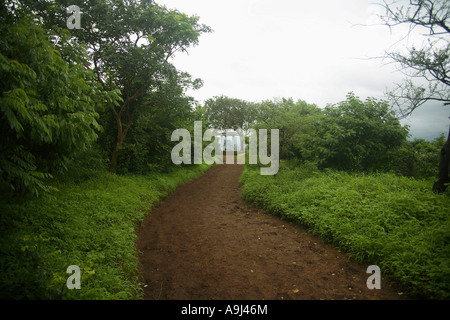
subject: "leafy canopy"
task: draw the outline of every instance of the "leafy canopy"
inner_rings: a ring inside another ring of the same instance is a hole
[[[0,71],[2,75],[0,82],[0,124],[2,135],[0,146],[0,182],[2,189],[29,190],[36,194],[46,188],[43,180],[51,177],[50,171],[63,167],[66,160],[78,151],[87,149],[97,137],[100,127],[97,121],[98,116],[96,109],[100,104],[117,98],[108,94],[103,94],[95,84],[94,74],[79,63],[66,61],[61,53],[54,45],[46,31],[28,16],[18,17],[7,11],[2,3],[2,20],[8,22],[0,26]],[[67,34],[60,30],[59,39],[70,42]],[[83,48],[72,42],[78,53],[83,52]],[[78,62],[85,58],[81,56]]]

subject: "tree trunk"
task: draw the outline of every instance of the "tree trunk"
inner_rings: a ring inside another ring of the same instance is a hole
[[[449,171],[450,163],[450,127],[449,132],[447,140],[440,152],[440,158],[439,169],[438,180],[434,183],[433,187],[433,191],[438,193],[442,193],[446,190],[447,186],[444,184],[450,183]]]
[[[109,172],[112,172],[111,173],[115,171],[117,164],[118,157],[118,153],[121,148],[122,144],[122,142],[117,142],[115,147],[111,155],[110,163]]]
[[[121,148],[126,136],[129,129],[133,123],[134,119],[135,112],[130,112],[130,103],[139,97],[145,89],[145,84],[137,90],[133,96],[127,97],[117,113],[114,107],[111,108],[113,114],[116,120],[117,126],[117,132],[116,145],[111,155],[110,163],[109,172],[114,172],[117,166],[118,154]],[[127,123],[122,124],[122,115],[125,115],[125,118],[128,120]]]
[[[117,126],[117,131],[116,144],[112,153],[111,154],[109,172],[114,172],[117,166],[118,154],[121,148],[127,132],[129,127],[129,125],[123,130],[122,120],[119,113],[117,113],[113,108],[112,110],[116,120]]]

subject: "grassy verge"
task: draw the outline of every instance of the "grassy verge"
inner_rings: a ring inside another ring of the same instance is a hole
[[[24,200],[20,203],[9,204],[0,200],[0,228],[1,232],[0,249],[0,298],[7,299],[138,299],[142,297],[138,276],[138,257],[135,245],[137,227],[149,213],[152,208],[178,186],[204,173],[209,168],[206,164],[189,168],[181,168],[169,174],[154,174],[146,176],[120,176],[102,172],[95,172],[88,180],[80,182],[60,183],[56,186],[60,191],[44,198]],[[78,265],[81,270],[81,290],[69,290],[65,284],[69,276],[66,272],[69,265]]]
[[[422,298],[437,299],[450,299],[450,194],[438,195],[431,192],[432,181],[417,180],[388,174],[351,174],[333,171],[320,172],[311,166],[306,166],[288,169],[282,165],[277,176],[261,176],[256,168],[247,165],[241,179],[243,197],[248,201],[266,210],[270,213],[294,220],[306,226],[322,238],[335,244],[357,261],[378,265],[381,269],[383,276],[387,276],[400,284],[406,293]]]

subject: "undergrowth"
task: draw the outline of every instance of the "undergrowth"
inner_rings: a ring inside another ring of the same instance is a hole
[[[154,206],[178,186],[202,174],[209,166],[203,165],[186,168],[179,168],[170,173],[156,173],[143,176],[132,175],[121,176],[101,171],[91,172],[91,178],[61,182],[53,184],[59,191],[40,198],[29,198],[20,202],[0,200],[0,228],[1,232],[0,249],[0,298],[5,299],[141,299],[143,294],[139,284],[138,263],[138,256],[135,244],[138,227]],[[68,290],[66,283],[69,276],[66,272],[69,265],[76,265],[80,267],[81,275],[81,289]]]
[[[282,164],[277,176],[261,176],[257,167],[247,165],[240,181],[244,199],[273,214],[296,221],[306,226],[314,233],[348,253],[355,261],[377,265],[381,268],[382,274],[397,282],[405,294],[428,299],[450,299],[450,192],[440,195],[431,192],[432,181],[401,177],[391,174],[353,174],[331,170],[319,171],[312,165],[305,165],[293,168],[288,168]]]

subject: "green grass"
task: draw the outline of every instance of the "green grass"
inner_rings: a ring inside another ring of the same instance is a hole
[[[339,247],[356,261],[378,265],[381,269],[383,275],[397,282],[405,293],[421,298],[436,299],[450,299],[450,195],[448,191],[442,195],[435,194],[431,191],[432,181],[419,180],[387,174],[352,174],[334,171],[320,172],[312,166],[306,166],[289,169],[282,165],[277,176],[261,176],[256,168],[247,165],[240,181],[245,199],[273,214],[296,221],[306,226],[314,233]]]
[[[92,175],[88,180],[59,183],[55,186],[60,190],[50,196],[25,200],[13,204],[0,200],[1,239],[0,244],[0,298],[5,299],[141,299],[143,294],[139,284],[138,263],[138,255],[135,245],[138,225],[150,214],[151,209],[178,186],[200,175],[210,167],[204,165],[187,168],[181,168],[166,174],[153,174],[146,176],[121,176],[99,171]],[[65,272],[70,265],[78,265],[81,270],[81,290],[69,290],[66,285],[67,278],[71,275]]]

